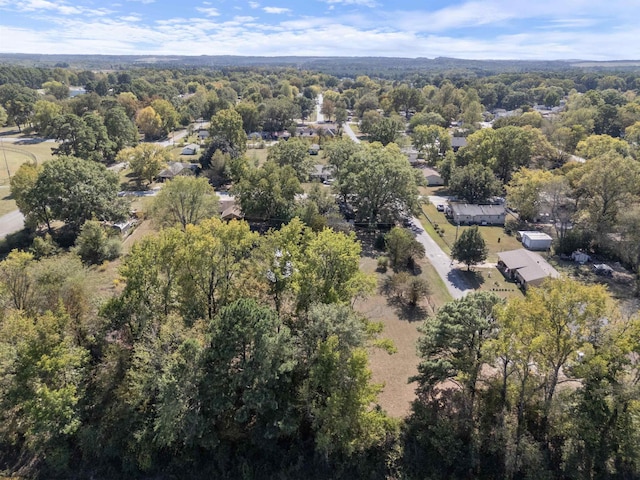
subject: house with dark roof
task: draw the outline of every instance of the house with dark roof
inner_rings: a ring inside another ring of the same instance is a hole
[[[507,278],[514,280],[525,289],[531,286],[538,286],[544,282],[547,278],[559,278],[560,274],[540,255],[534,252],[524,249],[517,249],[498,253],[499,260],[497,267]]]
[[[446,211],[447,216],[451,218],[455,224],[464,225],[471,225],[475,224],[482,225],[504,225],[506,213],[505,205],[484,205],[456,203],[451,203]]]
[[[455,136],[451,138],[451,145],[454,152],[457,152],[459,149],[467,146],[467,141],[466,137],[457,137]]]
[[[163,170],[156,176],[156,180],[160,182],[173,179],[177,176],[188,176],[195,175],[200,164],[189,163],[175,162],[168,162],[167,167]]]

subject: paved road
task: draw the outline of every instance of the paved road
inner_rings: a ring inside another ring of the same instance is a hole
[[[0,217],[0,240],[11,234],[19,231],[24,228],[24,217],[18,209]]]
[[[422,229],[420,220],[416,217],[411,218],[412,225],[412,229],[418,241],[424,246],[426,256],[444,282],[449,292],[453,298],[460,298],[473,291],[466,282],[458,269],[454,268],[450,258],[429,235]]]
[[[184,129],[184,130],[175,131],[171,133],[169,138],[166,140],[157,141],[151,143],[154,143],[163,147],[168,147],[180,142],[179,141],[183,138],[187,136],[188,130]]]
[[[345,122],[343,125],[344,132],[356,143],[360,143],[360,141],[351,128],[349,123]]]
[[[324,122],[324,117],[322,113],[321,112],[323,101],[323,95],[319,94],[317,98],[316,107],[316,123],[320,123]]]
[[[453,298],[460,298],[473,291],[465,281],[460,272],[457,268],[453,268],[453,264],[450,258],[428,234],[423,230],[420,220],[416,217],[411,218],[411,229],[416,236],[416,239],[424,246],[426,256],[444,282],[449,292]],[[344,123],[344,130],[351,139],[357,143],[361,142],[350,127],[348,123]]]

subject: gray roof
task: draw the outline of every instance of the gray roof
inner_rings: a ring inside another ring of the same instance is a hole
[[[471,204],[451,203],[450,207],[454,215],[476,216],[493,215],[505,215],[505,207],[502,205],[485,205]]]
[[[184,169],[188,169],[193,172],[197,169],[198,165],[196,164],[177,162],[167,162],[167,168],[163,170],[158,174],[157,178],[171,178],[181,173]]]
[[[451,140],[451,144],[452,148],[456,148],[465,147],[467,146],[467,141],[466,137],[457,137],[453,136]]]
[[[560,275],[543,257],[536,253],[525,249],[516,249],[518,250],[507,251],[498,253],[499,258],[509,270],[517,270],[525,282],[531,282],[549,277],[558,278]]]

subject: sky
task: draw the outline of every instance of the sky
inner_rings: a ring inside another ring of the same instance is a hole
[[[365,56],[485,59],[550,60],[560,59],[609,60],[640,59],[640,0],[272,0],[120,0],[112,2],[103,0],[0,0],[0,53],[74,54],[300,56]]]

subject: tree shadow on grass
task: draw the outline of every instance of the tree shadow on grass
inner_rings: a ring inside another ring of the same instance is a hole
[[[465,268],[464,270],[458,270],[459,274],[463,279],[469,286],[470,288],[475,289],[479,289],[486,282],[484,277],[481,272],[471,270],[467,271]]]
[[[422,322],[426,320],[429,315],[429,309],[419,304],[413,306],[403,297],[395,295],[387,295],[387,304],[394,308],[396,314],[399,320],[406,321],[410,323],[415,322]]]

